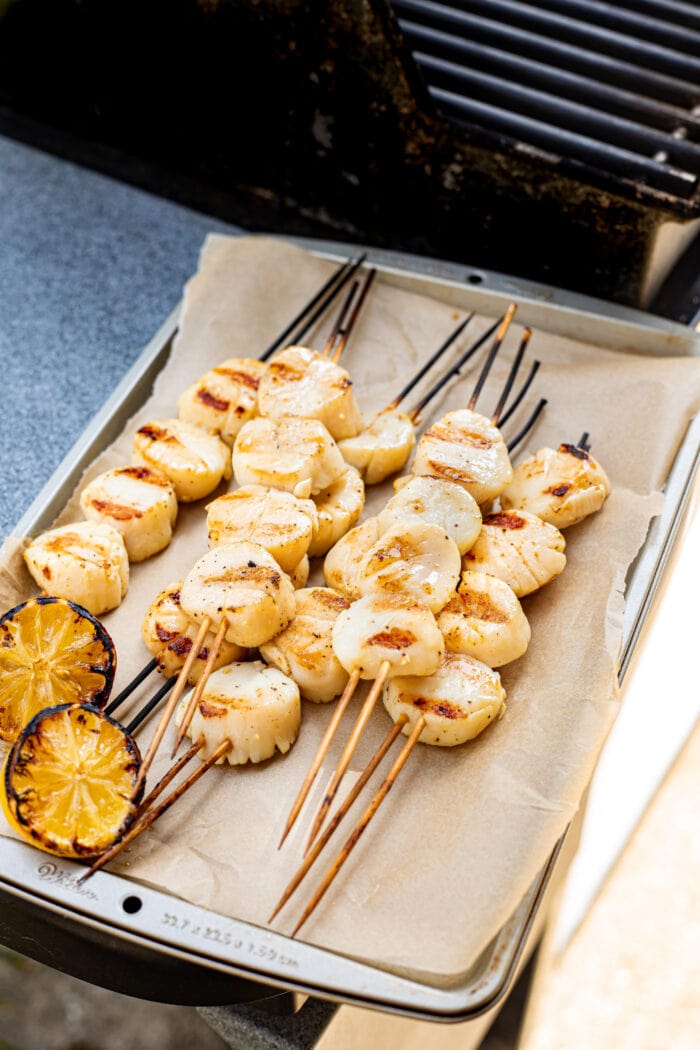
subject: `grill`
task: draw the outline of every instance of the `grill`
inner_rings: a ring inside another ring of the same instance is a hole
[[[667,194],[666,203],[683,214],[697,189],[700,164],[700,12],[686,6],[661,0],[623,7],[580,0],[543,0],[536,6],[515,0],[471,0],[435,3],[430,0],[395,0],[393,8],[438,110],[456,121],[501,134],[565,160],[570,168],[577,163],[636,182],[645,195]]]
[[[479,282],[485,270],[504,272],[634,305],[645,305],[700,222],[700,12],[678,0],[539,0],[316,0],[25,0],[0,6],[0,130],[251,229],[341,239],[468,264],[470,281]]]

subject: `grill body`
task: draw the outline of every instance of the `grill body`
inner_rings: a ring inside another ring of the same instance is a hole
[[[511,0],[478,0],[439,4],[419,0],[242,0],[25,0],[8,5],[0,22],[0,129],[251,228],[280,228],[293,233],[327,234],[467,262],[634,304],[641,303],[660,232],[700,216],[697,92],[692,79],[699,59],[687,48],[693,10],[671,0],[612,5],[571,0],[542,0],[537,8]],[[590,8],[586,32],[575,21],[583,8]],[[658,17],[664,7],[677,19]]]

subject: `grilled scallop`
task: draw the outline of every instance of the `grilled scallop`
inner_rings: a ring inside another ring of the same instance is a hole
[[[258,360],[247,358],[230,358],[205,374],[182,394],[177,403],[179,419],[215,432],[228,446],[232,446],[236,436],[243,424],[257,414],[257,394],[259,383],[266,370],[266,365]]]
[[[83,512],[88,520],[106,523],[120,532],[124,540],[130,561],[139,562],[164,549],[170,542],[177,515],[178,506],[174,488],[166,476],[159,472],[146,467],[131,466],[108,471],[91,481],[83,491],[80,501]]]
[[[489,515],[484,518],[480,534],[475,544],[464,556],[463,567],[468,570],[477,570],[496,576],[509,585],[519,598],[540,588],[560,574],[565,567],[566,558],[563,552],[566,545],[564,537],[554,526],[527,512],[510,510]]]
[[[377,517],[371,517],[345,534],[329,551],[324,562],[324,577],[328,586],[337,590],[350,600],[354,601],[361,596],[358,582],[361,563],[369,550],[379,539],[380,532]]]
[[[358,470],[367,485],[377,484],[401,470],[406,465],[415,444],[415,427],[409,416],[396,409],[386,409],[376,415],[370,423],[355,436],[339,441],[339,447],[346,462]]]
[[[233,663],[214,672],[207,682],[188,728],[188,734],[192,740],[205,740],[200,757],[205,760],[226,740],[232,741],[232,748],[221,761],[236,765],[266,761],[278,751],[284,754],[290,749],[297,736],[300,723],[300,697],[297,685],[277,669],[257,661],[245,663]],[[179,705],[175,720],[178,727],[189,704],[190,694],[186,694]]]
[[[215,631],[224,619],[228,622],[225,639],[243,647],[256,647],[272,638],[287,626],[294,614],[294,591],[290,580],[269,553],[257,543],[239,542],[216,547],[199,559],[185,579],[180,592],[181,606],[186,615],[200,623],[208,616]]]
[[[303,499],[328,488],[347,468],[334,440],[323,424],[317,420],[297,418],[284,419],[279,421],[259,417],[246,423],[237,436],[233,450],[233,467],[235,478],[239,485],[259,484],[291,492]]]
[[[390,674],[430,675],[437,669],[445,651],[443,638],[432,613],[425,605],[401,594],[376,594],[361,598],[340,614],[332,627],[333,647],[339,661],[348,673],[358,671],[362,679],[376,679],[385,661],[391,665]]]
[[[466,489],[447,480],[426,476],[410,478],[390,500],[378,516],[379,528],[383,532],[400,523],[421,522],[439,525],[456,544],[461,555],[465,553],[475,542],[480,530],[482,518],[478,505]]]
[[[500,494],[511,481],[513,474],[507,449],[499,430],[484,416],[467,408],[448,413],[426,431],[419,441],[412,469],[413,475],[429,475],[445,478],[463,485],[480,505]]]
[[[600,509],[610,492],[610,482],[605,472],[589,453],[573,445],[561,444],[557,449],[543,448],[515,468],[513,479],[501,495],[502,509],[526,510],[560,529],[573,525]]]
[[[310,572],[310,562],[308,556],[304,556],[298,564],[288,575],[295,591],[306,587]]]
[[[141,632],[144,643],[151,653],[158,658],[158,671],[167,677],[179,673],[197,637],[199,627],[183,613],[180,603],[180,590],[184,581],[180,580],[160,592],[149,607],[142,623]],[[214,632],[209,632],[193,664],[187,681],[193,686],[200,676],[214,640]],[[246,650],[225,640],[214,663],[214,669],[244,658]]]
[[[291,346],[278,353],[269,363],[258,388],[258,406],[261,415],[277,420],[289,417],[300,417],[316,419],[322,422],[335,440],[351,437],[362,429],[362,419],[352,389],[352,383],[346,370],[313,350],[302,346]]]
[[[296,682],[303,697],[317,703],[326,703],[341,695],[349,676],[336,657],[332,643],[332,628],[340,613],[349,608],[350,604],[341,594],[329,588],[309,588],[295,592],[295,615],[290,625],[272,640],[259,648],[266,663],[273,665]]]
[[[50,595],[65,598],[82,606],[96,617],[118,606],[126,593],[129,579],[129,565],[127,551],[121,534],[108,524],[85,521],[50,530],[33,541],[24,551],[24,558],[30,572],[40,588]]]
[[[258,485],[247,485],[218,498],[207,506],[207,520],[210,548],[232,542],[247,541],[261,544],[286,572],[291,573],[307,554],[317,516],[316,508],[312,500],[301,500],[289,492]]]
[[[409,718],[402,731],[408,736],[421,715],[426,719],[426,725],[418,740],[424,743],[443,747],[456,746],[474,738],[504,714],[506,694],[498,673],[472,657],[460,654],[448,653],[435,673],[427,677],[403,676],[393,678],[386,683],[383,690],[384,706],[395,723],[403,713]]]
[[[161,472],[169,478],[175,490],[178,500],[184,502],[196,501],[210,494],[223,480],[231,477],[230,453],[227,447],[216,435],[190,423],[175,419],[153,421],[142,426],[134,435],[133,460],[135,465],[145,466]]]
[[[405,594],[425,604],[434,614],[443,608],[454,592],[460,575],[461,564],[459,550],[443,529],[436,525],[413,522],[395,526],[383,533],[363,558],[358,571],[358,587],[362,595],[373,593]]]
[[[492,668],[501,666],[522,656],[528,647],[531,634],[529,623],[516,596],[508,585],[496,577],[481,572],[465,571],[462,575],[457,591],[436,619],[443,634],[447,650],[471,656]]]
[[[317,518],[308,552],[312,557],[325,555],[334,544],[352,528],[356,525],[364,507],[365,497],[364,483],[356,470],[348,466],[341,475],[325,490],[314,497]]]

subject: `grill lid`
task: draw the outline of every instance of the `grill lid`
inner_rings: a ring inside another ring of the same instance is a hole
[[[635,191],[664,197],[666,203],[688,213],[689,205],[700,203],[700,11],[675,0],[626,0],[613,6],[600,0],[539,0],[537,5],[519,0],[393,0],[393,9],[438,111],[450,119],[510,139],[515,149],[536,148],[555,162],[570,162],[634,184]]]

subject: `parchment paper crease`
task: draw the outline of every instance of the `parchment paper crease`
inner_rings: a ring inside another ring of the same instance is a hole
[[[620,354],[535,332],[529,353],[543,362],[534,390],[505,435],[516,433],[540,395],[549,398],[548,409],[518,458],[543,445],[577,440],[585,429],[615,488],[602,513],[566,532],[568,565],[561,578],[523,603],[533,629],[527,656],[502,670],[509,703],[504,719],[471,744],[455,750],[419,747],[336,883],[303,932],[310,941],[394,970],[447,982],[466,969],[510,915],[575,812],[617,708],[616,656],[619,648],[625,574],[661,505],[658,494],[690,417],[698,408],[700,361]],[[281,853],[276,847],[287,813],[332,711],[305,702],[301,736],[289,755],[252,768],[214,770],[119,861],[115,869],[203,906],[262,925],[299,860],[312,810],[337,759],[347,728],[333,749],[298,824]],[[182,326],[171,359],[146,407],[88,473],[88,477],[129,461],[132,430],[148,419],[175,415],[175,400],[187,384],[229,355],[258,356],[333,268],[292,246],[262,238],[230,239],[216,235],[206,240],[198,274],[187,285]],[[367,413],[384,405],[452,328],[458,315],[450,306],[382,284],[376,284],[345,357],[362,407]],[[104,618],[120,653],[117,689],[148,659],[138,631],[142,613],[160,588],[182,576],[206,549],[205,513],[202,504],[181,508],[175,540],[167,551],[132,569],[130,592],[120,609]],[[0,568],[0,608],[6,609],[36,590],[9,545]],[[350,829],[349,823],[338,832],[327,857],[282,914],[275,928],[290,931],[301,907]],[[516,325],[477,407],[490,413],[520,337]],[[389,719],[380,704],[352,764],[355,775],[388,728]],[[466,402],[478,364],[432,408],[435,415]],[[370,492],[366,514],[389,495],[388,485]],[[468,327],[462,346],[491,321],[480,317]],[[75,498],[59,520],[79,520]],[[309,342],[321,347],[329,322]],[[152,772],[152,782],[168,760],[161,758]],[[131,704],[139,707],[146,689]]]

